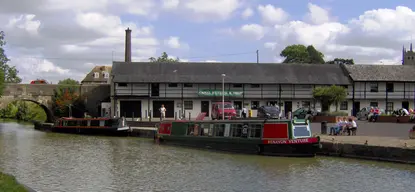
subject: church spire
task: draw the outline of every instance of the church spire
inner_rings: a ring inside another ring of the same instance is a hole
[[[412,42],[410,45],[410,52],[413,52],[412,46]]]
[[[405,48],[403,44],[402,55],[402,65],[404,65],[405,52]]]

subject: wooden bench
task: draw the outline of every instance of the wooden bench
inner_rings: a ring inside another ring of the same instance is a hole
[[[199,113],[199,114],[196,118],[196,120],[204,120],[205,117],[207,113],[205,112],[201,112],[203,113]]]

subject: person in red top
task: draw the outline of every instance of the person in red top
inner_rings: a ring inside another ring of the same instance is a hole
[[[374,110],[374,114],[373,119],[374,117],[374,122],[376,122],[380,113],[380,111],[378,107],[377,106]]]

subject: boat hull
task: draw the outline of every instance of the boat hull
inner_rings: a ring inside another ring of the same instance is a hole
[[[98,135],[119,136],[128,136],[130,132],[130,128],[128,127],[105,128],[88,128],[82,127],[84,128],[68,127],[57,127],[50,124],[35,123],[35,124],[34,128],[37,130],[49,132],[66,133],[75,134],[94,135]]]
[[[320,143],[293,144],[275,145],[261,144],[261,140],[234,139],[207,139],[184,137],[165,136],[157,139],[160,144],[175,145],[212,150],[234,152],[236,153],[253,154],[274,156],[295,157],[314,157],[321,147]]]

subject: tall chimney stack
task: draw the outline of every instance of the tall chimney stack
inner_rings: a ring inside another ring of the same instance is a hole
[[[132,57],[131,54],[131,31],[128,27],[126,31],[125,48],[125,62],[131,62]]]

